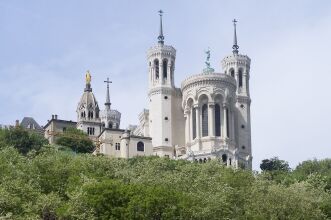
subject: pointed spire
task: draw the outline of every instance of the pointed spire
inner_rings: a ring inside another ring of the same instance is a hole
[[[157,11],[159,12],[160,20],[160,27],[158,39],[158,43],[162,45],[164,44],[163,28],[162,21],[163,11],[161,10]]]
[[[234,28],[234,33],[233,44],[232,48],[233,50],[233,54],[238,54],[239,50],[238,52],[239,47],[237,43],[237,39],[236,28],[236,24],[237,20],[235,19],[231,22],[233,22]]]
[[[103,82],[107,83],[107,89],[106,100],[105,104],[106,110],[110,110],[110,104],[111,106],[110,99],[109,88],[109,84],[113,82],[112,81],[111,82],[107,76],[107,80]]]

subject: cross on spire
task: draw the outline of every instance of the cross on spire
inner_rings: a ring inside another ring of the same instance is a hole
[[[108,76],[106,81],[103,82],[107,83],[107,89],[106,100],[105,105],[107,109],[110,109],[110,104],[111,106],[110,99],[109,88],[109,84],[113,82],[109,80],[109,78]]]
[[[161,10],[157,11],[159,12],[160,20],[160,27],[158,39],[158,43],[163,45],[164,43],[163,28],[162,21],[162,17],[164,12]]]
[[[233,46],[232,45],[233,52],[234,54],[238,54],[239,50],[238,52],[239,47],[237,43],[237,40],[236,27],[237,20],[235,19],[232,21],[234,26],[234,31]]]

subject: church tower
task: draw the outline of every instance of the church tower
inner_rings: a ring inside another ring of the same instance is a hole
[[[82,96],[79,103],[78,104],[76,112],[77,112],[77,128],[83,131],[93,138],[97,138],[101,131],[100,121],[99,114],[100,110],[98,104],[98,103],[92,91],[91,82],[91,75],[89,71],[87,71],[85,79],[86,80],[86,84],[83,95]]]
[[[105,108],[103,112],[102,110],[101,117],[102,127],[112,129],[119,129],[120,125],[121,114],[119,111],[115,110],[111,110],[111,106],[109,90],[109,84],[112,83],[109,79],[108,77],[106,81],[103,82],[107,83],[107,90],[106,97]]]
[[[160,17],[160,27],[157,45],[149,49],[147,54],[149,69],[149,90],[148,94],[149,98],[149,108],[150,136],[152,137],[152,141],[154,154],[161,156],[166,156],[170,157],[174,156],[174,148],[180,141],[175,128],[181,128],[175,124],[178,123],[177,115],[184,115],[180,113],[181,93],[179,89],[175,88],[174,81],[174,72],[176,52],[175,48],[164,44],[163,26],[162,21],[163,12],[160,9],[159,13]]]
[[[232,50],[233,54],[224,58],[222,61],[222,68],[225,74],[229,75],[236,79],[236,93],[237,97],[236,104],[237,113],[236,122],[237,126],[236,127],[237,138],[236,142],[238,146],[238,155],[241,160],[239,166],[244,166],[247,168],[251,168],[252,166],[251,162],[252,158],[251,145],[251,129],[250,106],[251,100],[249,90],[250,64],[251,60],[247,55],[243,55],[239,53],[239,47],[237,41],[236,24],[237,22],[234,18],[233,22],[234,28],[234,34]]]

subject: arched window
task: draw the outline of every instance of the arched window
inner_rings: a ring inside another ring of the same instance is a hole
[[[99,113],[100,112],[96,111],[96,118],[99,118]]]
[[[159,79],[159,63],[158,59],[155,59],[154,62],[155,74],[155,78],[158,79]]]
[[[208,136],[208,105],[206,104],[205,103],[202,107],[202,137],[207,136]]]
[[[230,134],[229,121],[229,111],[227,107],[226,110],[226,135],[229,139],[230,135],[228,134]]]
[[[81,117],[84,117],[84,113],[82,111],[81,113]]]
[[[163,62],[163,78],[166,79],[167,79],[167,73],[168,67],[167,69],[168,63],[166,59],[164,59]]]
[[[193,141],[196,137],[196,110],[195,108],[191,109],[193,110],[192,113],[192,127]]]
[[[234,69],[231,69],[230,71],[230,75],[233,77],[235,77],[235,74]]]
[[[239,82],[239,87],[242,87],[243,85],[243,77],[242,70],[239,70],[239,75],[238,73],[239,77],[238,75],[239,79],[238,80]]]
[[[140,141],[137,143],[137,151],[139,151],[143,152],[144,150],[144,143]]]
[[[111,122],[109,124],[109,128],[113,128],[113,126]]]
[[[222,161],[225,165],[227,162],[227,156],[228,155],[224,154],[222,156]]]
[[[83,116],[85,119],[86,115],[85,110],[83,113]]]
[[[221,136],[221,115],[220,106],[219,104],[215,104],[215,111],[214,109],[215,113],[215,136]]]

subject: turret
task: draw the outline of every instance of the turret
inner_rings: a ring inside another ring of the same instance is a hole
[[[174,81],[174,71],[176,52],[175,48],[171,46],[165,45],[164,41],[162,17],[163,13],[160,9],[159,13],[160,19],[160,28],[157,45],[149,49],[147,54],[149,70],[149,90],[148,94],[149,98],[149,123],[150,135],[152,138],[152,142],[154,149],[154,153],[160,156],[167,156],[172,157],[174,154],[174,144],[179,142],[178,138],[176,137],[178,132],[174,128],[182,129],[183,128],[175,123],[181,123],[182,119],[175,118],[179,115],[182,115],[180,106],[181,100],[180,101],[181,95],[180,90],[175,88]]]
[[[106,81],[103,82],[107,83],[107,88],[106,97],[105,108],[101,116],[101,120],[103,127],[108,128],[113,128],[118,129],[120,126],[121,113],[116,110],[111,110],[111,106],[109,88],[109,84],[112,83],[109,79],[108,77]]]
[[[239,166],[244,166],[247,168],[251,168],[252,164],[251,163],[252,158],[251,155],[251,129],[250,108],[251,98],[250,100],[249,86],[250,70],[250,66],[251,60],[247,55],[243,55],[239,53],[239,47],[237,39],[237,35],[236,24],[237,22],[234,18],[233,23],[234,29],[234,33],[232,50],[232,55],[227,56],[223,59],[221,63],[224,73],[236,79],[236,93],[237,97],[236,102],[237,113],[236,120],[236,127],[237,139],[236,141],[238,150],[238,154],[240,158],[239,162]]]
[[[150,89],[161,86],[164,87],[174,87],[174,68],[175,64],[176,50],[172,46],[168,46],[164,44],[163,28],[162,21],[163,12],[160,9],[159,13],[160,17],[160,32],[158,38],[158,44],[155,46],[149,49],[147,54],[149,63],[149,87]]]
[[[86,84],[83,95],[82,95],[79,103],[78,104],[76,112],[77,112],[77,128],[82,130],[91,136],[98,136],[100,133],[100,119],[99,114],[100,110],[98,104],[98,103],[92,91],[91,82],[91,75],[89,71],[86,72],[85,78]]]

